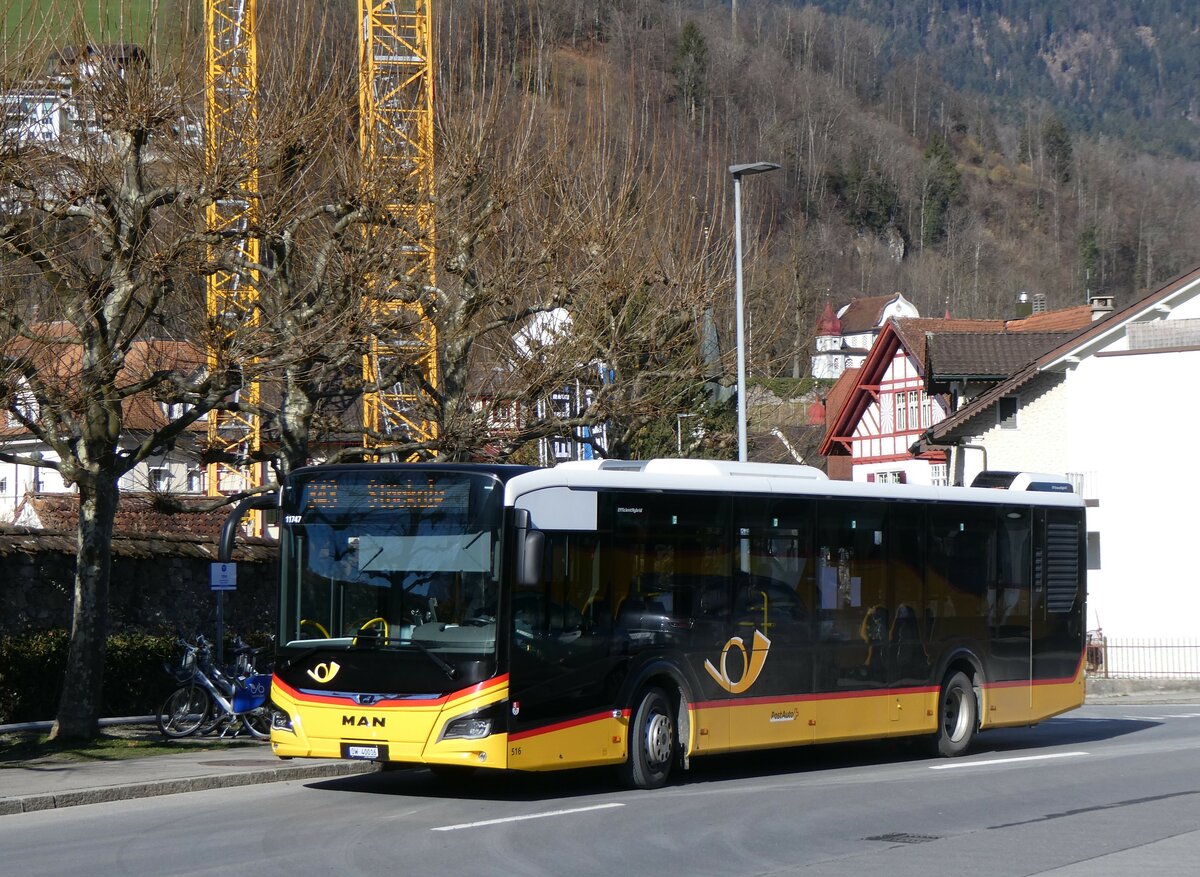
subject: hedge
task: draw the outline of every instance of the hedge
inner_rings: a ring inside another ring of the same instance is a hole
[[[61,692],[69,638],[67,630],[54,630],[45,632],[0,636],[0,724],[49,720],[55,717]],[[107,659],[101,703],[101,716],[151,715],[156,711],[175,683],[163,668],[163,664],[177,660],[176,637],[168,635],[116,634],[107,639]]]

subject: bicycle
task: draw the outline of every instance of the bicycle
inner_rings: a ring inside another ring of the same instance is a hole
[[[219,736],[237,736],[243,729],[254,738],[264,740],[269,737],[271,722],[269,702],[270,675],[257,672],[253,659],[264,650],[247,647],[238,639],[235,644],[236,668],[228,672],[223,671],[211,660],[211,645],[200,635],[194,645],[178,640],[184,652],[178,666],[164,665],[180,684],[167,696],[156,720],[160,731],[167,739],[177,739],[197,734],[219,732]]]

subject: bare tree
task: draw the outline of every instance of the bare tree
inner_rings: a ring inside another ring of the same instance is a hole
[[[440,126],[443,173],[439,186],[439,249],[442,274],[433,310],[442,342],[442,386],[437,395],[444,430],[440,450],[445,458],[510,457],[531,441],[604,422],[610,442],[601,453],[628,454],[648,421],[674,422],[673,411],[690,408],[703,382],[699,348],[702,310],[729,277],[723,246],[711,233],[712,198],[680,169],[678,147],[622,99],[620,80],[593,83],[590,99],[574,109],[550,103],[498,84],[476,82],[444,99]],[[568,383],[582,387],[592,402],[586,411],[563,419],[541,402]],[[538,316],[565,312],[566,323]]]
[[[0,145],[0,192],[4,193],[0,237],[8,261],[0,291],[4,316],[0,348],[0,399],[11,421],[49,450],[41,460],[0,448],[0,460],[56,469],[79,498],[77,563],[71,636],[63,691],[52,737],[89,738],[96,728],[104,663],[112,527],[119,497],[117,480],[156,450],[174,441],[236,388],[235,377],[222,367],[203,369],[200,352],[207,339],[203,300],[196,283],[205,207],[227,183],[204,174],[199,144],[188,132],[199,77],[180,78],[187,47],[177,47],[169,66],[135,48],[108,49],[84,38],[76,50],[55,55],[61,75],[68,78],[77,123],[52,144],[31,140],[11,127]],[[130,443],[124,424],[130,404],[147,397],[187,402],[188,410]]]

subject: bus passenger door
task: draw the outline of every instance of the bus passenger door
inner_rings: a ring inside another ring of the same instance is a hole
[[[888,634],[893,619],[887,593],[886,543],[884,537],[884,504],[878,501],[827,499],[819,503],[816,559],[820,609],[817,625],[815,685],[820,694],[816,731],[818,742],[879,736],[887,732],[888,676]]]
[[[998,508],[995,575],[988,584],[987,599],[988,632],[990,642],[989,714],[984,721],[1007,723],[1029,719],[1031,705],[1031,630],[1030,619],[1033,554],[1032,509],[1014,506]]]
[[[612,730],[600,719],[611,714],[615,692],[620,683],[619,659],[612,649],[613,623],[608,606],[609,584],[605,569],[605,534],[594,532],[545,532],[542,574],[536,585],[514,585],[510,598],[512,732],[520,735],[521,744],[510,751],[513,767],[531,769],[568,760],[582,764],[596,763],[613,757]],[[560,725],[571,721],[571,730],[562,731]]]

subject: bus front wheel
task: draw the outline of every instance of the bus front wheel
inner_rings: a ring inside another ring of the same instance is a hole
[[[674,719],[670,702],[664,691],[658,688],[649,688],[643,694],[634,711],[629,730],[629,754],[620,771],[622,781],[627,786],[644,789],[658,788],[664,785],[669,777],[677,755],[677,743]]]
[[[966,752],[972,742],[978,723],[978,705],[971,681],[963,672],[956,672],[948,678],[942,689],[939,704],[939,725],[935,742],[937,754],[946,757],[956,757]]]

